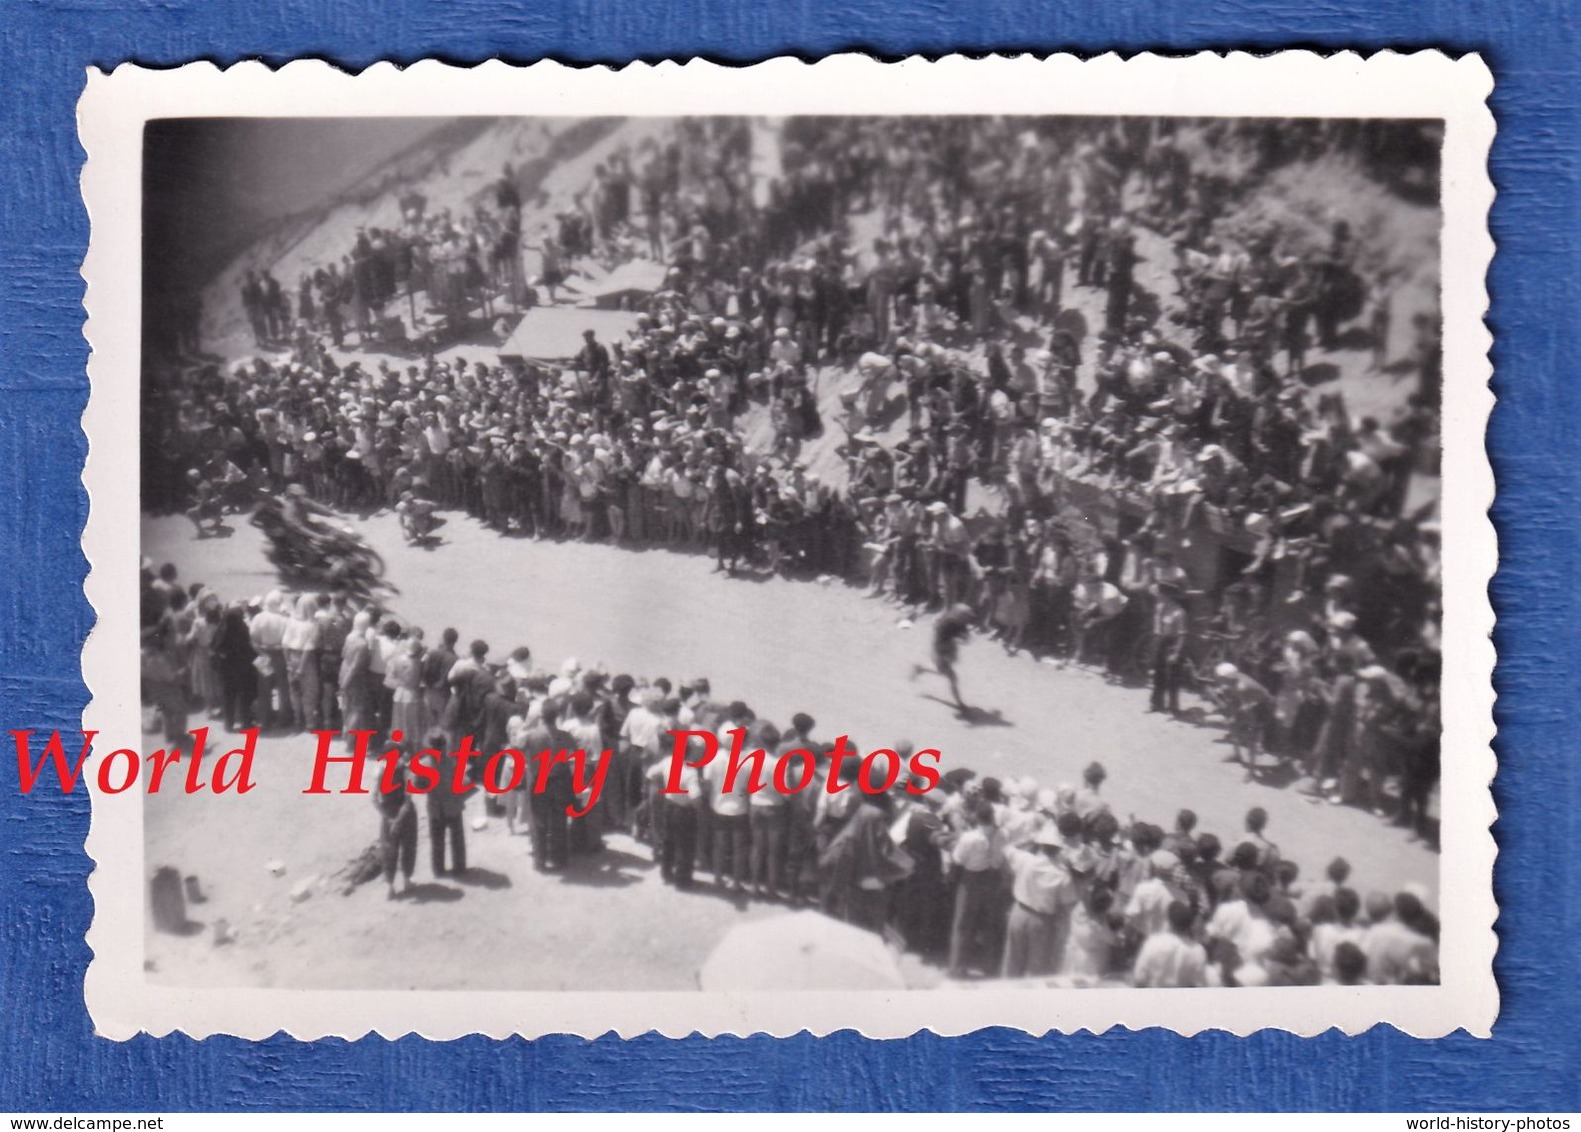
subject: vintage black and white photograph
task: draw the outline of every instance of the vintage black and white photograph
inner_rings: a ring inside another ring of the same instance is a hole
[[[1158,113],[784,112],[397,115],[157,114],[141,125],[134,465],[121,469],[120,529],[134,533],[141,732],[116,745],[246,754],[252,790],[154,790],[129,801],[141,815],[140,966],[149,991],[694,992],[730,995],[1147,992],[1209,987],[1233,994],[1439,986],[1452,962],[1446,915],[1446,584],[1446,115],[1186,113]]]

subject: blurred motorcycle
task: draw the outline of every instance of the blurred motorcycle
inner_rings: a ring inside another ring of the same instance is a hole
[[[266,536],[266,555],[284,583],[295,590],[314,589],[343,592],[371,600],[397,591],[384,577],[384,558],[347,525],[333,526],[322,520],[336,517],[307,498],[295,485],[283,496],[265,495],[254,511],[250,521]]]

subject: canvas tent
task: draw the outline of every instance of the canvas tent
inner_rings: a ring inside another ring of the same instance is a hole
[[[606,345],[623,338],[635,327],[638,315],[632,312],[563,307],[530,308],[500,350],[501,358],[508,361],[531,362],[563,361],[575,357],[583,345],[583,332],[591,328],[601,343]]]
[[[620,306],[622,302],[647,296],[660,289],[664,282],[667,271],[665,265],[645,260],[635,260],[621,264],[602,279],[592,284],[587,290],[599,307],[612,308]]]
[[[591,268],[566,280],[563,285],[566,291],[576,293],[579,306],[618,309],[634,305],[661,288],[668,270],[664,265],[650,260],[640,259],[624,262],[607,272]]]

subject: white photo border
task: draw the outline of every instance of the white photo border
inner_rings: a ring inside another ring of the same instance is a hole
[[[1494,248],[1486,223],[1494,195],[1487,164],[1495,123],[1487,104],[1494,78],[1479,56],[1436,52],[1321,55],[1293,50],[1269,55],[962,57],[884,63],[853,53],[810,63],[784,58],[738,68],[702,62],[583,67],[380,63],[353,75],[324,62],[242,63],[223,70],[206,61],[163,71],[122,65],[109,74],[90,68],[77,115],[86,158],[81,184],[92,227],[85,263],[90,398],[82,422],[90,447],[83,479],[91,502],[82,545],[91,567],[84,589],[99,618],[83,649],[84,678],[92,694],[83,727],[106,736],[140,735],[137,615],[143,123],[165,117],[853,115],[979,114],[1220,117],[1437,118],[1446,122],[1442,164],[1443,470],[1443,748],[1439,986],[1030,990],[1020,986],[897,992],[773,994],[224,989],[172,988],[144,976],[143,795],[95,795],[86,849],[96,864],[88,882],[95,907],[84,995],[98,1035],[123,1041],[139,1033],[264,1038],[282,1030],[298,1038],[522,1036],[825,1034],[850,1028],[872,1038],[961,1034],[996,1025],[1032,1033],[1162,1027],[1184,1035],[1217,1028],[1242,1036],[1268,1027],[1310,1036],[1334,1028],[1352,1035],[1384,1022],[1423,1039],[1461,1030],[1487,1037],[1498,1013],[1492,823],[1494,618],[1487,591],[1498,557],[1490,518],[1495,485],[1483,438],[1493,403],[1485,279]]]

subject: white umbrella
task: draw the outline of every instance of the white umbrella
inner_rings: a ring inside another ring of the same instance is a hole
[[[720,992],[823,990],[879,990],[904,989],[906,984],[894,954],[880,936],[812,911],[804,910],[733,926],[698,971],[701,990]]]

